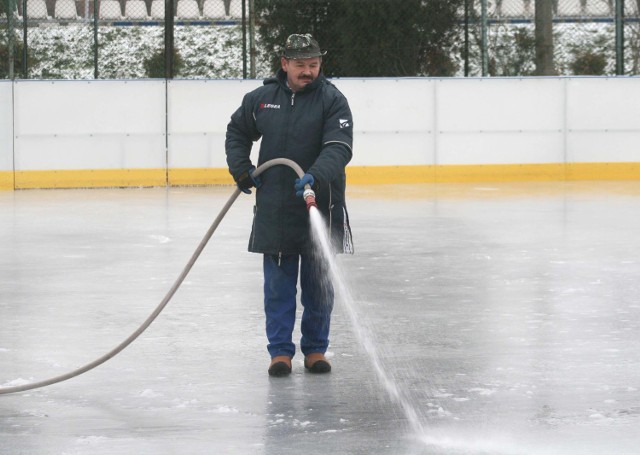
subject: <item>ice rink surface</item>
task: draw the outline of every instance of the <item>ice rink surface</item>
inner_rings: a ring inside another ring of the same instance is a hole
[[[120,355],[80,377],[44,388],[0,397],[0,454],[640,454],[640,182],[553,182],[367,186],[351,186],[347,196],[357,254],[338,259],[353,302],[336,301],[329,354],[334,370],[328,375],[307,374],[298,355],[290,378],[269,378],[264,330],[261,257],[246,252],[254,197],[242,195],[229,212],[180,290],[152,326]],[[37,190],[0,192],[0,385],[9,386],[48,378],[71,371],[106,353],[133,332],[164,297],[232,191],[231,187],[86,190]],[[389,377],[417,415],[424,432],[420,434],[379,377],[357,333],[368,333]],[[356,307],[357,324],[346,317],[346,304]]]

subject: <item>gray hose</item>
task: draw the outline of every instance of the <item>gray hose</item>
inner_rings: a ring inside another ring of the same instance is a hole
[[[14,393],[43,387],[70,379],[80,375],[102,364],[122,351],[144,332],[163,310],[177,291],[190,271],[213,234],[224,217],[241,192],[237,187],[208,230],[185,267],[171,288],[159,304],[138,329],[116,347],[99,358],[71,372],[41,381],[32,383],[8,387],[0,387],[0,395]],[[302,178],[304,172],[297,163],[285,158],[277,158],[260,165],[253,173],[254,177],[276,165],[286,165],[290,167]]]

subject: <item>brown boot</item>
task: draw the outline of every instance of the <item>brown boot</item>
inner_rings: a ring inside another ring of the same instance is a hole
[[[268,370],[269,375],[277,377],[286,376],[290,374],[292,370],[291,358],[287,356],[276,356],[272,358],[270,366]]]
[[[327,373],[331,371],[331,365],[326,359],[323,353],[312,353],[305,356],[304,364],[306,369],[313,373]]]

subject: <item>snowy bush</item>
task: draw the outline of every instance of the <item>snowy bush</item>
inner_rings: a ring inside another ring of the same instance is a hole
[[[79,23],[62,26],[30,27],[28,33],[28,44],[30,59],[29,78],[40,79],[92,79],[94,75],[94,33],[92,24]],[[184,64],[176,68],[176,78],[243,78],[242,31],[240,26],[209,27],[197,26],[176,26],[174,44],[177,54]],[[164,26],[100,26],[97,33],[98,45],[98,77],[109,79],[140,78],[151,77],[148,70],[152,60],[164,52]],[[21,29],[15,32],[16,42],[22,42]],[[258,69],[258,73],[267,74],[269,69]]]
[[[52,23],[28,28],[29,79],[93,79],[95,71],[94,55],[95,37],[91,21],[65,24]],[[242,27],[238,25],[209,26],[177,25],[175,29],[174,42],[176,58],[184,64],[175,66],[175,78],[187,78],[231,79],[243,77]],[[164,27],[159,25],[133,26],[101,26],[97,29],[98,51],[98,77],[106,79],[146,78],[159,75],[148,72],[156,58],[156,64],[161,63],[164,50]],[[558,75],[568,75],[582,73],[611,75],[615,73],[615,32],[613,23],[559,23],[554,25],[555,65]],[[515,24],[494,24],[489,27],[489,74],[495,76],[531,76],[535,69],[534,27],[532,23]],[[625,27],[626,74],[638,74],[640,63],[640,24],[634,23]],[[470,35],[469,58],[470,76],[482,75],[480,48],[480,29],[472,26]],[[278,56],[260,49],[259,37],[257,37],[258,52],[256,74],[258,78],[268,77]],[[462,31],[450,51],[457,69],[457,76],[464,76],[464,38]],[[8,60],[6,28],[0,31],[0,77],[7,77]],[[14,73],[21,77],[20,68],[22,29],[15,29]]]

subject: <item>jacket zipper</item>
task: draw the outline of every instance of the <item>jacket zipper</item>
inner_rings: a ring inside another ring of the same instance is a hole
[[[295,101],[295,92],[292,92],[291,97],[291,105],[293,108]],[[282,252],[279,252],[278,255],[278,266],[281,266],[282,254]],[[289,120],[290,122],[290,119]]]
[[[291,104],[292,108],[294,106],[295,98],[295,92],[292,92],[291,97]],[[278,255],[278,266],[281,266],[282,254],[282,252],[279,252]],[[290,121],[290,120],[291,119],[287,120]]]

